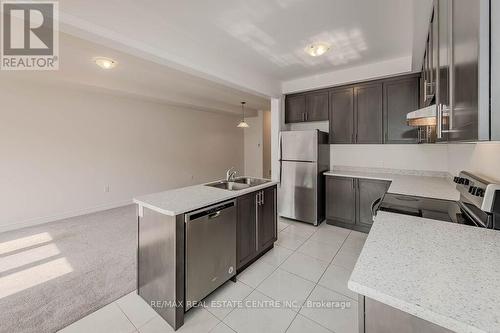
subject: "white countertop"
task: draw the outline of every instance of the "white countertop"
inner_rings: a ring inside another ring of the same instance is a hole
[[[140,206],[145,207],[166,215],[173,216],[181,214],[214,204],[269,187],[278,184],[275,180],[261,185],[249,187],[250,188],[234,191],[221,189],[204,185],[204,184],[175,189],[162,192],[145,195],[134,198],[132,201]]]
[[[460,195],[451,179],[447,177],[430,176],[424,175],[387,173],[362,171],[336,170],[324,172],[324,175],[329,176],[346,177],[372,179],[391,181],[388,193],[407,195],[440,199],[457,201],[460,197]]]
[[[459,332],[500,332],[500,232],[486,229],[379,211],[347,286],[353,291],[454,331]]]

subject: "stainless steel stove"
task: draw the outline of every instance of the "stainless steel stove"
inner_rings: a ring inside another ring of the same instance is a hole
[[[469,225],[486,228],[500,230],[500,185],[462,170],[458,177],[454,177],[454,181],[457,189],[460,193],[460,201],[451,201],[387,193],[383,198],[379,205],[378,210],[444,221]]]

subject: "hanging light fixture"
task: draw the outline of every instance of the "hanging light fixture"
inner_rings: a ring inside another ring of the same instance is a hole
[[[249,126],[245,120],[244,105],[245,107],[246,102],[241,102],[242,110],[242,119],[237,126],[239,128],[248,128]]]

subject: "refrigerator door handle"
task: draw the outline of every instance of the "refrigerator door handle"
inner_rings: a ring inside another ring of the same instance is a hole
[[[279,136],[279,145],[278,149],[279,153],[279,165],[280,163],[279,172],[279,184],[281,187],[282,179],[282,134],[280,131]]]

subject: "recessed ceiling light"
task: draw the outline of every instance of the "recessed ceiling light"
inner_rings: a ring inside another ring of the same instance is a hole
[[[315,57],[320,56],[327,52],[330,48],[330,45],[326,43],[320,42],[319,43],[315,43],[308,46],[305,50],[309,55]]]
[[[100,67],[103,69],[113,69],[118,64],[117,61],[114,60],[110,58],[102,57],[96,57],[95,59],[94,57],[94,62]]]

